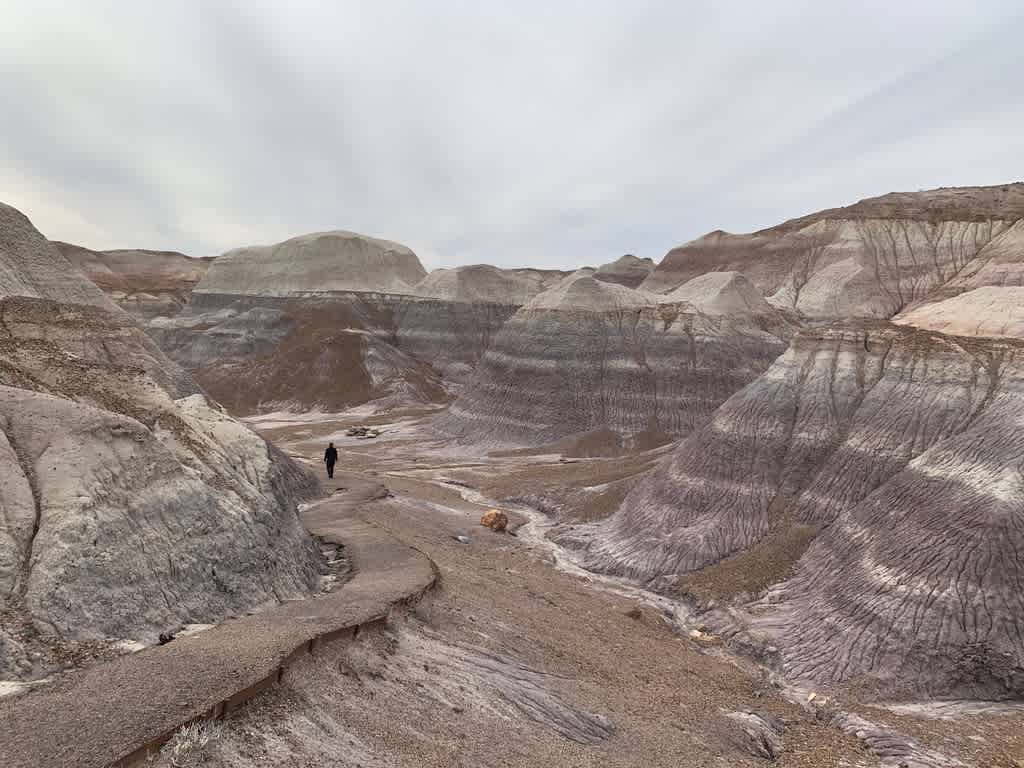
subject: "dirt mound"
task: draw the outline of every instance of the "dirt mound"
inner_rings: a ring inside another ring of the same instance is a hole
[[[335,292],[372,292],[408,294],[427,275],[417,256],[404,245],[343,231],[302,235],[274,245],[245,247],[232,250],[214,260],[204,278],[194,290],[198,293],[271,296],[312,296]]]
[[[649,258],[641,258],[628,254],[614,261],[600,266],[593,275],[600,281],[620,284],[630,288],[637,288],[655,268],[653,260]]]
[[[614,283],[602,282],[596,278],[596,273],[590,275],[582,271],[566,278],[554,287],[540,294],[527,304],[527,308],[533,310],[549,310],[575,312],[611,312],[652,306],[656,302],[653,296]]]
[[[414,295],[457,302],[480,302],[500,304],[522,305],[547,288],[552,279],[540,272],[532,272],[528,270],[507,270],[487,265],[472,265],[458,268],[434,270],[415,286]]]
[[[667,294],[665,300],[691,303],[700,312],[711,315],[747,314],[758,315],[773,315],[778,312],[743,275],[737,272],[710,272],[693,279]]]

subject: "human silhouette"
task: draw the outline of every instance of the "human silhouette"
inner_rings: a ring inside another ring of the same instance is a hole
[[[324,461],[326,465],[328,478],[333,480],[334,468],[338,458],[338,453],[333,442],[330,442],[328,447],[325,452]]]

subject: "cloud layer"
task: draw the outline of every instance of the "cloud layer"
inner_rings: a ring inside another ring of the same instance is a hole
[[[315,230],[345,228],[405,242],[431,267],[478,262],[560,267],[605,261],[627,252],[659,258],[669,247],[716,228],[746,232],[796,215],[897,189],[1004,182],[1024,177],[1024,103],[1016,80],[1024,68],[1024,17],[1017,2],[922,0],[820,3],[812,0],[649,2],[334,2],[39,0],[6,3],[0,35],[0,94],[6,119],[0,153],[0,199],[23,209],[46,235],[95,247],[154,247],[204,255]]]

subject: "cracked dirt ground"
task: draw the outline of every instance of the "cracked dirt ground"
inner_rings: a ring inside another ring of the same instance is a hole
[[[439,588],[410,614],[396,617],[385,631],[370,633],[333,655],[302,663],[282,686],[218,728],[204,747],[166,748],[161,766],[246,766],[766,766],[763,737],[743,731],[747,718],[728,715],[747,711],[783,725],[781,750],[771,764],[782,766],[887,766],[859,740],[785,699],[780,688],[752,664],[721,649],[677,634],[655,608],[611,593],[554,567],[547,551],[527,538],[491,533],[477,525],[483,508],[465,500],[454,488],[436,484],[464,461],[430,453],[427,445],[394,437],[373,441],[339,440],[343,468],[330,488],[352,488],[365,483],[384,483],[392,495],[360,506],[356,512],[433,558],[442,573]],[[1023,747],[1021,715],[968,718],[951,723],[915,718],[866,707],[858,711],[873,722],[910,732],[923,744],[972,766],[1011,766]],[[336,439],[346,422],[269,429],[269,436],[295,455],[317,457],[323,439]],[[566,466],[554,464],[551,471],[565,473]],[[453,538],[468,534],[468,546]]]

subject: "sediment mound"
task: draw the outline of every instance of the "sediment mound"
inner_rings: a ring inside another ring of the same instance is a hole
[[[1024,605],[1018,588],[1024,566],[1016,555],[1024,545],[1024,486],[1016,469],[1024,458],[1024,436],[1017,427],[1024,411],[1024,348],[1017,341],[965,339],[885,323],[804,331],[766,373],[730,399],[629,494],[611,519],[565,536],[565,542],[584,547],[590,567],[668,585],[673,583],[716,598],[759,592],[795,573],[775,598],[773,642],[781,647],[785,668],[796,677],[826,684],[869,678],[888,692],[1009,696],[1024,692]]]
[[[77,271],[15,210],[0,206],[0,458],[0,622],[0,643],[20,650],[5,660],[3,674],[24,678],[47,673],[63,659],[54,647],[110,637],[154,641],[159,633],[192,622],[214,622],[271,602],[305,595],[318,581],[319,557],[294,513],[297,500],[314,492],[317,483],[285,457],[206,400],[194,384],[128,317]]]
[[[530,302],[506,322],[490,344],[475,373],[446,415],[435,423],[440,432],[457,437],[460,442],[496,447],[546,445],[567,437],[609,431],[623,436],[651,432],[681,436],[704,422],[723,400],[758,376],[785,347],[787,329],[768,331],[747,315],[713,317],[697,312],[689,304],[671,302],[615,284],[597,281],[590,270],[574,274]]]
[[[123,309],[140,318],[150,318],[161,315],[175,315],[186,304],[192,290],[205,274],[211,262],[212,258],[190,258],[180,253],[140,249],[116,250],[98,252],[64,242],[54,241],[55,245],[64,257],[81,271]]]
[[[961,336],[998,337],[1024,338],[1024,286],[1004,287],[987,286],[973,289],[948,299],[922,305],[896,318],[894,322]]]
[[[78,271],[48,242],[40,242],[41,236],[26,216],[12,207],[0,202],[0,296],[18,296],[49,299],[58,302],[91,305],[113,310],[114,306],[98,287],[78,275]]]
[[[194,368],[196,377],[206,390],[233,413],[247,415],[262,412],[291,409],[335,412],[373,400],[383,410],[444,402],[448,397],[436,373],[428,366],[413,359],[366,328],[360,317],[344,302],[317,303],[290,303],[278,312],[256,307],[231,318],[201,334],[188,351],[199,364]],[[218,344],[227,334],[238,341],[233,347]],[[259,326],[263,333],[252,332]]]
[[[649,258],[641,258],[628,254],[614,261],[600,266],[593,275],[600,281],[620,284],[630,288],[637,288],[648,277],[655,267],[653,260]]]
[[[319,410],[334,412],[373,401],[380,411],[444,403],[450,397],[433,367],[410,356],[396,345],[395,318],[407,305],[360,294],[328,299],[278,299],[263,296],[245,300],[202,293],[187,311],[173,318],[156,318],[147,330],[173,359],[190,371],[208,393],[237,416],[280,410]]]
[[[364,292],[408,294],[427,275],[416,255],[404,245],[343,231],[302,235],[274,245],[245,247],[232,250],[214,260],[204,278],[195,288],[195,293],[284,297],[311,296],[340,292]]]
[[[958,292],[988,284],[1006,284],[1008,272],[1016,285],[1024,275],[1020,267],[1024,210],[1024,183],[1004,186],[944,189],[915,193],[896,193],[860,202],[851,206],[819,212],[752,234],[738,235],[717,231],[671,251],[640,287],[645,290],[664,293],[708,271],[742,271],[770,301],[812,318],[874,317],[888,318],[942,291]]]
[[[454,302],[474,302],[515,305],[521,306],[555,282],[551,273],[527,270],[507,270],[488,265],[473,265],[448,269],[437,269],[428,274],[414,289],[414,295]]]
[[[711,315],[745,314],[771,316],[777,312],[766,300],[747,278],[738,272],[710,272],[693,279],[665,295],[665,300],[691,303],[700,312]]]
[[[414,286],[388,293],[395,286],[349,284],[346,291],[302,277],[320,291],[297,290],[295,277],[287,291],[271,288],[266,295],[246,295],[248,283],[233,284],[236,271],[212,275],[193,295],[188,311],[171,319],[156,318],[148,329],[172,358],[190,370],[214,396],[239,415],[281,408],[337,410],[370,402],[378,409],[414,408],[448,401],[450,393],[469,377],[495,332],[523,303],[564,276],[563,271],[526,269],[506,270],[484,265],[434,271]],[[303,379],[299,371],[313,372]]]

